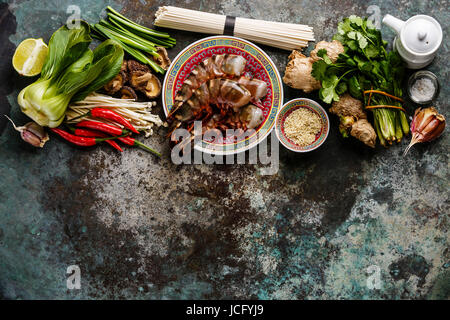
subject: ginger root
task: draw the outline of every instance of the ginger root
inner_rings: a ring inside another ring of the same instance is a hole
[[[354,123],[351,128],[350,134],[357,139],[364,143],[368,146],[374,148],[375,148],[376,140],[376,134],[372,126],[368,121],[367,119],[360,119]]]
[[[317,56],[318,49],[327,49],[327,54],[333,62],[336,60],[340,53],[344,53],[344,48],[340,42],[334,39],[332,42],[321,41],[316,44],[315,48],[311,53],[310,58],[295,50],[288,56],[289,61],[286,67],[285,74],[283,78],[284,83],[289,86],[296,89],[300,89],[307,93],[321,88],[321,84],[311,74],[313,63],[321,58]]]
[[[321,85],[311,74],[312,69],[312,65],[314,61],[311,57],[307,57],[295,49],[289,56],[289,61],[286,67],[285,74],[283,78],[284,83],[293,88],[297,89],[301,89],[305,92],[308,93],[315,90],[320,89]]]
[[[315,61],[316,61],[322,58],[317,56],[317,52],[321,49],[326,49],[327,51],[327,55],[334,64],[338,58],[339,54],[344,53],[344,48],[342,44],[338,41],[336,40],[330,41],[332,42],[321,41],[317,43],[314,50],[310,52],[310,57]]]
[[[358,119],[367,119],[366,113],[364,111],[362,102],[352,97],[350,94],[347,93],[339,97],[339,101],[333,102],[332,107],[328,110],[332,113],[337,115],[341,117],[345,117],[352,116]]]
[[[371,124],[367,120],[367,116],[364,111],[362,102],[350,96],[351,95],[347,93],[339,97],[339,101],[333,102],[332,106],[329,110],[329,112],[337,115],[340,117],[340,122],[339,129],[344,137],[348,137],[349,134],[364,143],[368,146],[374,148],[376,141],[376,134],[374,129]]]

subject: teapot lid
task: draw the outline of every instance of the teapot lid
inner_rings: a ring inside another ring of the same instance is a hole
[[[407,48],[412,51],[419,54],[427,54],[436,51],[442,42],[442,30],[440,24],[432,17],[425,15],[417,15],[410,18],[402,29],[401,34],[402,41]]]

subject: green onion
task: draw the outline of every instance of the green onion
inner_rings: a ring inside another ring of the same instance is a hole
[[[94,37],[101,39],[107,38],[112,39],[120,43],[125,51],[139,61],[148,65],[157,72],[164,74],[165,70],[149,57],[147,54],[157,58],[159,57],[156,46],[160,46],[166,48],[170,48],[174,46],[176,42],[168,33],[154,30],[140,25],[132,21],[119,13],[109,6],[107,8],[108,20],[102,20],[98,23],[91,26],[94,32]]]
[[[118,12],[113,9],[112,7],[108,6],[107,8],[115,17],[118,20],[123,24],[128,26],[133,29],[139,31],[143,33],[146,33],[153,36],[164,38],[170,38],[170,36],[168,33],[156,31],[152,29],[147,28],[136,23],[125,17]]]
[[[103,20],[101,20],[99,24],[106,28],[107,28],[112,32],[120,35],[123,37],[128,38],[138,44],[142,46],[146,46],[151,51],[156,51],[156,49],[155,44],[147,40],[138,37],[132,34],[129,34]]]
[[[142,40],[148,40],[153,43],[158,44],[166,48],[170,48],[174,46],[175,42],[175,39],[173,43],[172,41],[168,39],[164,39],[164,40],[156,38],[146,34],[143,34],[139,32],[135,32],[134,34],[131,33],[135,38],[139,38]],[[130,31],[125,28],[119,23],[112,19],[110,19],[110,25],[112,24],[123,32],[124,32],[130,35]]]
[[[117,39],[115,39],[116,41],[120,43],[120,44],[126,52],[142,63],[150,65],[156,72],[160,73],[164,73],[166,71],[151,59],[141,52],[131,47]],[[99,39],[104,38],[109,38],[114,39],[114,37],[106,30],[105,29],[101,30],[97,28],[97,24],[93,28],[96,33],[98,34],[94,36]],[[155,56],[159,55],[155,52],[150,53]]]
[[[110,35],[110,38],[114,38],[136,49],[140,49],[141,50],[149,53],[154,52],[156,51],[154,47],[151,47],[143,44],[129,37],[124,36],[110,29],[108,29],[99,24],[95,24],[95,28],[101,31],[106,34]]]

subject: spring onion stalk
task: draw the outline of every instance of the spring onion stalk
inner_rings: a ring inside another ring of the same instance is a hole
[[[409,127],[405,113],[401,110],[384,108],[380,109],[374,109],[372,110],[374,117],[375,127],[378,127],[377,134],[382,145],[392,144],[392,142],[400,142],[403,137],[409,133]],[[373,95],[370,104],[373,105],[384,105],[401,106],[401,103],[388,97],[379,95]],[[396,89],[396,94],[401,95],[401,91]]]
[[[142,45],[147,46],[155,50],[155,43],[152,42],[130,33],[126,30],[122,28],[122,29],[115,26],[104,20],[100,20],[100,25],[110,29],[111,31],[121,35],[125,37],[129,37],[132,40]]]
[[[158,73],[166,72],[152,59],[148,55],[158,58],[157,47],[171,48],[175,45],[176,40],[170,37],[168,33],[154,30],[140,25],[132,21],[113,9],[108,5],[107,12],[108,19],[91,26],[95,33],[93,36],[100,39],[108,38],[113,39],[121,44],[124,50],[142,63],[147,64]]]
[[[164,32],[157,31],[140,25],[132,21],[113,9],[113,8],[109,6],[108,5],[107,10],[111,12],[111,16],[112,15],[123,24],[135,30],[154,36],[162,38],[168,38],[172,39],[168,33]]]
[[[175,42],[172,42],[168,40],[164,40],[153,37],[149,35],[143,34],[139,32],[137,32],[133,35],[137,38],[139,37],[141,39],[148,40],[153,43],[164,47],[165,48],[170,48],[174,46]],[[110,19],[109,22],[112,26],[113,25],[118,28],[123,32],[129,33],[129,31],[113,19]]]
[[[155,52],[155,48],[153,46],[149,46],[144,44],[129,37],[124,36],[119,33],[116,32],[111,29],[108,29],[103,26],[99,24],[95,24],[95,28],[101,31],[106,34],[106,33],[109,34],[117,40],[119,40],[124,43],[136,49],[141,50],[148,53]]]
[[[164,43],[162,41],[152,42],[144,38],[142,38],[134,34],[128,33],[130,32],[119,25],[114,25],[104,20],[101,20],[99,24],[113,33],[121,35],[123,37],[128,38],[134,42],[140,44],[138,45],[148,47],[149,52],[156,52],[156,44],[159,44],[167,48],[168,46]],[[134,47],[132,44],[128,44],[130,45]],[[136,47],[135,47],[137,49],[141,49]]]
[[[61,27],[52,36],[49,42],[49,51],[39,79],[22,90],[18,96],[18,102],[23,112],[41,126],[56,127],[63,121],[68,104],[72,101],[82,100],[90,93],[102,87],[114,77],[120,70],[124,55],[124,51],[119,43],[111,39],[105,41],[92,51],[89,48],[91,41],[89,24],[84,21],[80,21],[80,27],[70,29],[66,26]]]
[[[105,28],[100,28],[99,29],[97,25],[93,25],[93,30],[98,34],[93,34],[93,36],[99,39],[108,38],[113,39],[119,43],[126,52],[142,63],[147,64],[153,68],[156,72],[164,74],[165,70],[142,52],[136,49],[129,46],[113,35]],[[148,52],[155,57],[159,55],[155,52]]]

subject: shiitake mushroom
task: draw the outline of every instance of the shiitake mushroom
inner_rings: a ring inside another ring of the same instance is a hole
[[[152,56],[152,60],[154,61],[161,67],[165,70],[169,70],[168,69],[171,63],[170,59],[168,56],[167,50],[163,47],[156,47],[157,52],[159,56],[157,57]]]
[[[126,73],[128,72],[128,61],[124,59],[121,66],[121,70],[119,71],[122,71]]]
[[[148,66],[138,62],[139,61],[132,60],[128,60],[127,64],[128,68],[128,71],[131,73],[137,71],[150,72],[150,70]]]
[[[104,86],[104,90],[109,94],[113,95],[119,91],[124,86],[127,81],[127,76],[125,72],[124,71],[120,71],[113,79],[106,84]]]
[[[131,87],[127,86],[123,86],[121,90],[120,91],[121,95],[121,99],[133,99],[136,101],[138,97],[137,96],[135,91]]]
[[[152,99],[158,97],[161,92],[161,84],[158,78],[149,72],[139,71],[131,72],[129,81],[131,86],[135,89],[145,94],[148,98]]]
[[[104,86],[104,90],[109,94],[113,95],[115,94],[120,95],[122,99],[132,99],[137,100],[137,96],[136,91],[142,92],[150,99],[154,99],[160,95],[162,87],[158,78],[150,72],[149,67],[134,60],[123,60],[120,73]],[[166,57],[161,60],[162,66],[166,64],[170,65],[170,60],[168,60],[167,53],[163,47],[164,51],[161,51],[161,56]]]

